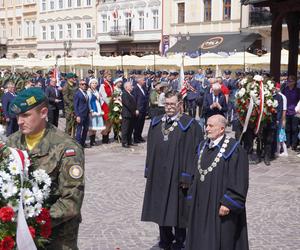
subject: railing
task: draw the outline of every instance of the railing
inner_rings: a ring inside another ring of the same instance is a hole
[[[116,38],[129,38],[127,39],[133,38],[133,34],[132,30],[125,26],[112,26],[110,30],[109,35]]]
[[[250,11],[249,16],[249,26],[262,26],[271,25],[272,21],[272,15],[270,11],[266,9],[261,9],[259,10],[254,10]]]

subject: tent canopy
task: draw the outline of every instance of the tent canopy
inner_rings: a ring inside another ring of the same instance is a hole
[[[261,37],[259,34],[253,33],[231,33],[227,34],[221,33],[217,34],[206,34],[194,36],[190,36],[189,40],[185,39],[181,39],[173,46],[168,50],[168,53],[172,53],[185,52],[192,53],[199,50],[200,54],[210,52],[210,53],[227,52],[225,53],[244,51],[254,43],[257,39]]]

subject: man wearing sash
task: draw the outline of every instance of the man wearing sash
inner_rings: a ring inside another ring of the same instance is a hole
[[[194,167],[196,158],[197,146],[203,138],[201,128],[195,119],[185,114],[179,113],[182,108],[182,97],[177,91],[171,91],[165,94],[165,115],[157,116],[152,119],[148,134],[145,176],[147,180],[142,213],[142,221],[150,221],[158,224],[159,228],[160,238],[159,247],[163,249],[170,249],[175,250],[184,248],[188,215],[186,204],[187,193],[191,183],[194,172]]]
[[[249,179],[248,170],[248,161],[247,154],[235,139],[230,138],[225,134],[225,130],[227,122],[225,117],[221,115],[213,115],[208,120],[206,129],[208,138],[200,143],[198,149],[198,160],[195,173],[193,180],[191,196],[191,208],[189,218],[188,233],[186,250],[249,250],[248,243],[245,205]]]
[[[77,244],[78,231],[81,220],[81,207],[84,195],[84,156],[83,151],[80,145],[68,135],[60,131],[54,126],[46,121],[48,110],[48,101],[41,88],[30,88],[20,92],[11,104],[11,111],[16,115],[20,130],[8,137],[7,146],[14,147],[23,150],[27,150],[30,157],[36,167],[40,169],[44,169],[51,179],[51,193],[48,202],[50,209],[52,232],[50,243],[45,246],[45,249],[52,250],[74,250],[78,249]]]

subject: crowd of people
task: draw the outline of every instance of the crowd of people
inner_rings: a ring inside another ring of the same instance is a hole
[[[142,134],[146,117],[151,118],[165,113],[164,102],[166,93],[171,90],[183,93],[183,111],[194,118],[198,115],[200,124],[204,130],[208,117],[218,113],[226,117],[229,126],[235,133],[236,139],[240,139],[249,156],[250,163],[258,163],[262,160],[269,166],[270,161],[278,156],[288,156],[288,148],[298,151],[299,137],[299,99],[300,83],[295,76],[288,76],[286,72],[282,72],[280,82],[276,83],[277,92],[274,96],[280,104],[277,109],[277,116],[260,130],[258,135],[252,133],[253,129],[249,128],[242,134],[243,126],[236,111],[236,93],[241,87],[240,82],[246,77],[253,77],[256,73],[270,79],[268,72],[246,72],[225,70],[222,76],[214,76],[213,71],[209,68],[205,70],[200,68],[197,72],[189,71],[184,71],[184,84],[180,80],[179,72],[173,71],[167,71],[135,70],[129,71],[126,79],[122,70],[112,71],[100,70],[97,75],[93,70],[89,70],[85,79],[79,79],[74,73],[60,74],[59,78],[53,76],[53,71],[43,75],[43,71],[38,71],[34,74],[26,72],[20,73],[14,73],[2,70],[0,81],[3,92],[2,102],[3,120],[7,125],[7,136],[18,129],[16,118],[8,112],[9,104],[19,91],[33,86],[42,88],[49,100],[49,106],[48,121],[57,127],[60,114],[66,118],[65,132],[74,137],[83,147],[91,147],[99,144],[97,132],[102,134],[102,143],[109,143],[111,129],[115,141],[120,142],[126,148],[145,141]]]

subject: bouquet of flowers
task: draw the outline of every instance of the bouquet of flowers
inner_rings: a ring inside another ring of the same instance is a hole
[[[110,110],[109,114],[109,118],[112,123],[113,128],[115,135],[118,135],[118,139],[119,141],[119,136],[121,129],[121,122],[122,118],[121,115],[122,109],[122,105],[121,98],[119,94],[114,94],[110,104],[109,110]]]
[[[2,103],[0,102],[0,124],[5,124],[5,120],[2,106]],[[0,100],[2,99],[3,91],[1,87],[0,90]]]
[[[265,124],[272,120],[272,114],[276,112],[276,107],[278,106],[278,102],[272,97],[275,92],[275,85],[274,81],[267,79],[263,79],[263,76],[257,75],[252,78],[244,78],[240,83],[240,88],[236,94],[236,102],[237,112],[240,120],[244,127],[249,125],[255,128],[255,133],[258,133],[260,126]]]
[[[0,250],[22,249],[22,244],[25,240],[27,245],[30,241],[33,249],[44,246],[43,245],[48,242],[51,234],[51,223],[50,214],[45,203],[50,193],[51,179],[45,171],[40,169],[34,170],[33,165],[28,156],[27,152],[10,148],[0,142]]]

